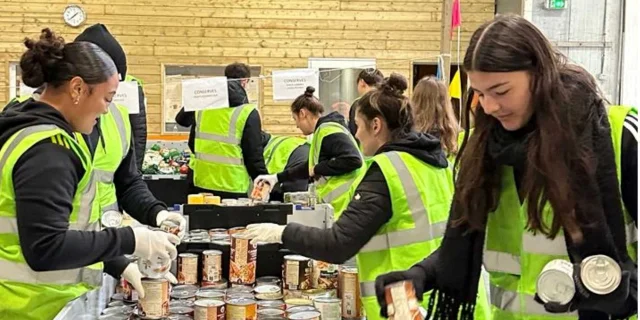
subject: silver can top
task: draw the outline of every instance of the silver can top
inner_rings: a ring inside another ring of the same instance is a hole
[[[563,305],[569,303],[575,295],[575,284],[573,278],[573,266],[569,261],[557,259],[550,261],[539,275],[536,284],[536,291],[541,300],[546,303],[549,302],[555,302]]]
[[[582,260],[581,267],[581,278],[583,283],[588,290],[596,294],[603,295],[611,293],[620,286],[621,278],[621,269],[618,263],[613,259],[604,255],[593,255]]]

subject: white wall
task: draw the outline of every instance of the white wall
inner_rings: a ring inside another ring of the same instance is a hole
[[[640,36],[638,36],[638,30],[640,30],[640,0],[626,0],[625,7],[625,21],[623,41],[621,86],[620,103],[631,105],[640,106]]]

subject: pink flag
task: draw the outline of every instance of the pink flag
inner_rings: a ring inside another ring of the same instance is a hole
[[[460,27],[461,25],[461,20],[460,1],[458,0],[454,0],[454,1],[452,5],[452,10],[451,31],[451,36],[453,36],[453,31],[456,27]]]

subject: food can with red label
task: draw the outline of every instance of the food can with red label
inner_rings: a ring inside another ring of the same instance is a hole
[[[257,305],[255,300],[249,299],[233,299],[233,300],[227,300],[226,320],[257,320]]]
[[[232,234],[229,278],[229,282],[233,284],[251,285],[255,283],[256,277],[257,246],[250,243],[251,238],[241,233]]]
[[[197,300],[194,305],[195,309],[194,314],[194,320],[224,320],[226,315],[225,304],[223,301],[215,300]]]
[[[288,255],[284,257],[284,270],[283,287],[287,290],[305,290],[311,288],[313,265],[311,259],[298,255]]]
[[[340,292],[340,297],[342,300],[342,307],[341,305],[343,319],[360,319],[362,316],[361,296],[359,283],[358,272],[357,268],[351,267],[342,267],[340,270],[340,280],[339,284]]]
[[[207,286],[214,285],[222,281],[222,252],[218,250],[203,250],[202,276],[202,286]]]
[[[411,281],[401,281],[385,286],[385,300],[387,304],[387,309],[390,320],[423,320],[422,316],[419,309],[419,304],[417,300],[415,290]]]
[[[198,257],[196,254],[188,253],[182,253],[178,255],[177,268],[177,279],[179,284],[187,284],[192,285],[198,283],[197,278]]]
[[[139,299],[138,306],[138,316],[144,319],[161,319],[167,317],[169,314],[169,282],[165,279],[143,279],[142,283],[145,293],[145,297]]]

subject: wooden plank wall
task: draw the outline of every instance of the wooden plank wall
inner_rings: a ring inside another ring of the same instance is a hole
[[[24,49],[20,42],[26,36],[36,36],[42,27],[50,27],[70,41],[86,26],[96,23],[104,23],[122,44],[128,56],[129,72],[145,81],[148,100],[148,130],[150,134],[159,134],[161,125],[161,64],[196,64],[221,65],[237,61],[263,67],[263,75],[270,75],[273,69],[307,67],[308,58],[376,58],[378,66],[384,73],[400,72],[410,78],[411,59],[425,59],[438,54],[441,22],[441,0],[410,0],[392,1],[370,0],[172,0],[22,0],[0,0],[0,88],[0,103],[8,99],[9,62],[18,61]],[[278,134],[293,134],[298,133],[291,119],[287,104],[275,103],[271,100],[271,82],[264,80],[264,104],[261,110],[265,129]],[[466,42],[475,28],[494,15],[494,0],[461,0],[463,26],[462,41]],[[87,23],[78,30],[64,25],[62,12],[68,3],[80,4],[88,14]]]

